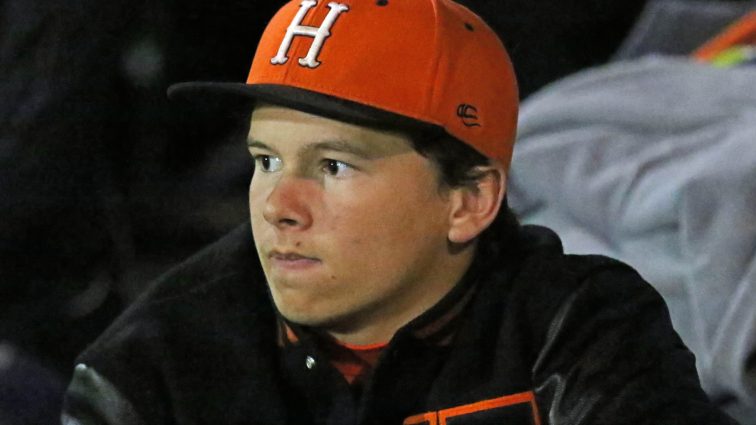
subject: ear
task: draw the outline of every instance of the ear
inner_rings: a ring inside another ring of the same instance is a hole
[[[492,223],[497,215],[503,201],[506,190],[506,171],[500,163],[491,165],[476,167],[476,173],[480,176],[473,186],[468,186],[452,189],[451,197],[452,201],[452,208],[450,212],[450,225],[448,236],[450,242],[458,244],[468,243],[476,237]]]

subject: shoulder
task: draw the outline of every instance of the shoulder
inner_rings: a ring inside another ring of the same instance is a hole
[[[554,423],[572,423],[577,418],[594,418],[592,423],[646,423],[654,417],[660,422],[691,423],[731,423],[710,405],[699,384],[693,356],[673,329],[666,304],[658,292],[629,265],[607,257],[595,255],[568,255],[563,252],[555,234],[544,238],[544,229],[524,229],[539,233],[538,237],[526,235],[525,251],[518,269],[512,278],[506,318],[517,323],[517,334],[524,341],[528,367],[539,404],[550,416],[556,412],[561,419]]]
[[[548,346],[549,339],[561,335],[577,344],[588,344],[589,340],[582,340],[588,329],[604,326],[613,332],[619,333],[628,330],[633,324],[656,323],[652,327],[643,329],[653,333],[655,326],[661,326],[666,334],[672,337],[671,343],[677,343],[677,335],[672,332],[667,307],[659,293],[631,266],[615,259],[599,255],[573,255],[564,253],[557,235],[551,230],[537,226],[523,226],[521,251],[507,284],[497,290],[506,292],[503,320],[516,321],[521,331],[528,333],[534,355]]]
[[[253,242],[249,223],[241,225],[214,243],[208,246],[167,272],[153,283],[143,296],[136,301],[135,305],[152,305],[164,303],[176,298],[189,298],[201,296],[217,290],[231,291],[240,288],[236,285],[228,286],[223,284],[230,281],[249,280],[260,281],[263,277]],[[247,284],[246,289],[255,289]]]
[[[521,235],[522,253],[512,281],[512,291],[526,291],[528,298],[545,308],[556,308],[568,299],[580,296],[595,297],[599,298],[620,296],[624,299],[633,294],[640,294],[661,299],[655,289],[642,278],[638,272],[629,265],[613,258],[600,255],[579,255],[565,254],[558,236],[548,228],[537,226],[524,226]]]
[[[76,359],[79,366],[96,372],[111,383],[142,411],[139,406],[158,406],[155,401],[146,401],[161,391],[193,396],[192,389],[221,387],[223,379],[233,379],[235,371],[226,369],[235,364],[243,364],[243,360],[236,357],[242,352],[257,358],[268,356],[268,347],[275,342],[275,315],[258,261],[248,224],[237,229],[162,276],[136,301],[88,348]]]
[[[542,358],[548,350],[558,348],[564,352],[573,352],[571,346],[577,350],[596,345],[604,338],[623,335],[637,337],[659,333],[671,347],[680,344],[679,338],[672,328],[666,303],[658,292],[631,266],[615,259],[598,255],[547,254],[534,256],[528,259],[514,283],[513,293],[520,297]]]
[[[222,319],[227,322],[238,310],[253,311],[257,308],[263,308],[267,303],[265,283],[252,240],[249,224],[241,226],[172,269],[156,280],[103,334],[88,351],[99,349],[124,337],[124,332],[132,338],[140,337],[138,330],[144,332],[145,339],[157,332],[170,332],[172,327],[200,326],[204,323]]]

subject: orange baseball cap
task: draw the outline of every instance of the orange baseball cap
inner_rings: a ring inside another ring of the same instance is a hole
[[[284,5],[269,23],[260,40],[246,83],[180,83],[169,87],[169,96],[175,97],[197,92],[235,93],[313,113],[353,122],[403,126],[412,124],[438,127],[488,157],[508,166],[511,160],[517,125],[518,99],[516,79],[510,59],[500,39],[481,18],[463,6],[450,0],[293,0]]]

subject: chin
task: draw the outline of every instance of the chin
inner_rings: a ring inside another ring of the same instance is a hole
[[[275,303],[280,314],[288,321],[299,325],[323,329],[326,330],[343,327],[344,323],[343,316],[334,313],[334,310],[322,307],[319,309],[314,309],[311,304],[294,306],[286,303]]]
[[[321,314],[313,308],[313,303],[305,300],[294,300],[279,296],[274,294],[273,298],[277,309],[282,316],[289,321],[301,325],[319,327],[324,323],[328,322],[327,314]]]
[[[289,322],[308,327],[325,329],[330,328],[333,322],[333,317],[325,317],[305,311],[287,311],[279,309],[280,314]]]

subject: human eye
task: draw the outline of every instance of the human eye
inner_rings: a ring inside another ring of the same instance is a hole
[[[279,171],[282,167],[282,163],[281,159],[275,156],[263,154],[253,155],[255,163],[256,169],[259,169],[264,172],[269,173]]]
[[[346,177],[352,173],[355,170],[353,166],[342,161],[337,160],[333,159],[323,159],[321,170],[328,175],[334,177],[340,177],[338,178]]]

